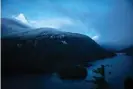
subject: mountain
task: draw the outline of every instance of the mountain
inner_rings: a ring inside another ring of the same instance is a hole
[[[22,71],[32,71],[45,71],[49,72],[62,69],[64,67],[70,66],[83,65],[89,62],[98,60],[106,58],[115,56],[115,54],[111,52],[107,51],[100,47],[97,43],[87,36],[81,34],[66,32],[57,31],[56,29],[48,28],[40,28],[42,29],[37,29],[30,31],[25,32],[18,35],[11,35],[7,37],[2,38],[1,40],[2,44],[1,43],[2,53],[2,62],[5,69],[3,70]]]
[[[23,29],[27,29],[23,32],[19,32],[8,35],[1,38],[1,43],[2,71],[2,75],[14,73],[16,74],[19,73],[51,73],[55,72],[60,74],[64,74],[62,71],[65,69],[72,69],[69,71],[77,71],[77,69],[81,70],[82,72],[82,68],[84,70],[82,67],[87,67],[88,62],[90,62],[100,60],[105,58],[114,57],[116,53],[110,52],[104,49],[93,40],[87,36],[82,34],[66,32],[60,31],[56,29],[50,28],[45,28],[31,29],[26,27],[24,28],[23,26]],[[9,27],[8,29],[8,24],[5,24],[5,28],[3,30],[11,31]],[[81,75],[81,71],[80,73],[79,71],[79,76]],[[14,30],[18,30],[20,29],[16,29]],[[80,67],[76,67],[76,66],[80,66]]]
[[[1,18],[1,33],[2,37],[4,36],[8,36],[6,35],[10,34],[18,32],[21,32],[28,31],[28,30],[30,27],[14,19],[5,18]]]
[[[124,53],[129,56],[133,56],[133,46],[129,46],[131,47],[128,47],[119,51],[119,52]]]
[[[116,53],[123,49],[127,48],[129,45],[125,45],[113,43],[107,43],[109,42],[105,43],[100,43],[99,42],[100,46],[109,51],[116,52]]]

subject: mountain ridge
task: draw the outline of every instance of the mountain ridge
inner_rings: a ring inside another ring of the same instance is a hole
[[[39,30],[37,29],[25,32],[20,33],[20,35],[17,35],[17,34],[4,37],[1,39],[2,57],[2,67],[4,68],[2,71],[7,74],[11,73],[22,72],[38,72],[51,73],[56,72],[65,68],[66,67],[72,67],[73,69],[73,66],[83,65],[83,67],[87,67],[85,65],[89,63],[87,62],[95,61],[107,58],[113,57],[117,54],[108,51],[104,49],[88,36],[76,33],[66,32],[59,31],[55,30],[52,28],[42,28]]]

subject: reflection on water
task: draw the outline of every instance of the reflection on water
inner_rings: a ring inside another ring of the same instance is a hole
[[[129,76],[133,77],[133,57],[127,56],[120,54],[119,53],[116,57],[102,61],[95,62],[94,65],[96,65],[91,68],[88,69],[92,69],[91,70],[96,68],[100,66],[102,64],[107,65],[111,65],[111,67],[107,67],[105,70],[106,76],[105,74],[106,78],[106,79],[112,87],[112,89],[123,89],[123,85],[124,79],[128,76]],[[87,71],[92,75],[93,75],[92,72],[93,71]],[[111,74],[108,73],[112,72],[111,73]]]
[[[51,76],[37,75],[24,75],[22,76],[18,76],[2,78],[2,85],[3,89],[88,89],[92,87],[93,85],[93,84],[83,81],[75,81],[61,80],[55,75]],[[133,77],[133,57],[127,56],[120,54],[119,53],[116,57],[109,59],[98,61],[93,64],[95,65],[89,68],[88,69],[88,75],[86,79],[87,80],[91,80],[93,75],[96,75],[91,71],[94,69],[98,67],[102,64],[107,65],[111,65],[111,67],[106,67],[105,71],[106,73],[105,78],[106,76],[106,79],[111,86],[112,89],[124,89],[123,86],[124,79],[128,76],[129,76]]]

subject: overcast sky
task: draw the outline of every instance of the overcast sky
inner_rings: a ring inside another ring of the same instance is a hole
[[[2,17],[14,18],[15,19],[19,20],[24,23],[37,28],[42,27],[50,27],[65,31],[80,33],[84,34],[89,36],[98,42],[102,43],[106,43],[110,44],[110,43],[118,45],[128,45],[133,44],[133,1],[131,0],[2,0]]]

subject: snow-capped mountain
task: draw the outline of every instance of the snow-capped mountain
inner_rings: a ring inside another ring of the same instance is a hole
[[[18,32],[21,32],[28,31],[28,30],[30,27],[14,19],[5,18],[1,18],[1,33],[2,37],[5,36]]]

